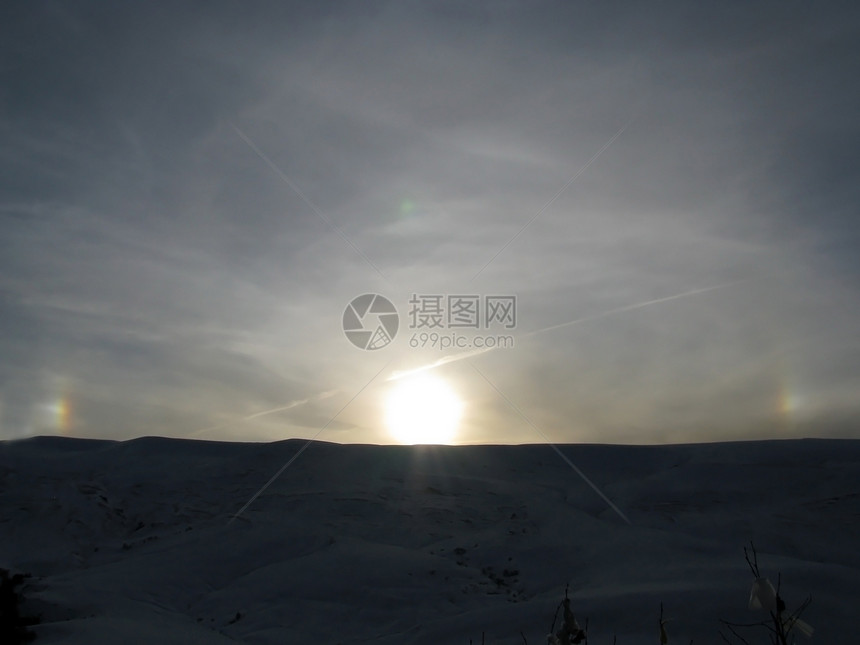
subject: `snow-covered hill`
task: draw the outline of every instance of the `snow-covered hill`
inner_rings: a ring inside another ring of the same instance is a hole
[[[228,520],[305,442],[265,444],[218,443],[147,438],[126,442],[36,438],[0,444],[0,567],[32,573],[25,591],[30,611],[42,614],[37,643],[97,644],[296,643],[461,644],[480,642],[483,631],[488,645],[522,643],[521,630],[532,645],[543,643],[567,582],[578,617],[589,617],[590,643],[656,643],[660,602],[667,610],[671,642],[719,643],[719,617],[747,623],[759,616],[747,608],[751,577],[741,549],[753,539],[764,572],[775,580],[781,571],[783,594],[791,608],[810,593],[814,600],[804,617],[817,629],[813,643],[857,643],[855,620],[860,604],[860,441],[815,440],[669,446],[569,445],[561,448],[630,519],[629,526],[548,446],[395,447],[314,443],[235,521]],[[766,635],[751,633],[750,642],[766,642]]]

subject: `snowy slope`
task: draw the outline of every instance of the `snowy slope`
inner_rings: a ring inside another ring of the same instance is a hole
[[[237,521],[228,520],[305,442],[265,444],[216,443],[148,438],[125,442],[37,438],[0,444],[0,567],[33,573],[26,590],[30,610],[43,614],[37,643],[91,644],[108,643],[291,643],[466,644],[485,633],[488,645],[522,643],[521,630],[531,644],[542,644],[567,582],[577,616],[590,618],[590,643],[655,643],[660,602],[665,604],[672,642],[719,643],[719,617],[748,623],[758,616],[746,608],[751,578],[741,548],[754,539],[763,570],[774,579],[782,572],[783,591],[790,608],[812,593],[813,603],[804,617],[817,629],[812,643],[856,643],[850,628],[860,605],[860,441],[815,440],[672,446],[565,446],[561,449],[610,497],[632,522],[628,525],[547,446],[396,447],[314,443]],[[752,632],[750,642],[766,642],[764,633]]]

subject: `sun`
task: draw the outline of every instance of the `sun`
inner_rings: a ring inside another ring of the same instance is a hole
[[[446,382],[439,378],[427,375],[418,375],[404,379],[392,389],[387,398],[385,412],[387,426],[394,439],[403,444],[450,444],[455,439],[463,407],[463,403]]]

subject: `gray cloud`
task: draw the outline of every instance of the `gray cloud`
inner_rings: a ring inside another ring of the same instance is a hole
[[[0,58],[0,219],[0,432],[5,436],[57,431],[93,436],[177,435],[212,428],[211,438],[260,439],[313,435],[389,360],[385,374],[344,410],[322,440],[387,441],[380,414],[388,373],[436,362],[445,353],[410,350],[405,315],[411,293],[517,293],[517,347],[471,357],[554,440],[671,441],[806,434],[850,436],[858,382],[857,205],[858,20],[850,4],[816,8],[765,3],[734,7],[487,3],[209,5],[205,14],[190,5],[129,7],[45,3],[5,9]],[[538,441],[465,360],[438,367],[467,401],[463,441]],[[352,296],[373,290],[385,293],[401,308],[401,336],[386,350],[364,354],[344,341],[339,316]],[[629,126],[521,235],[516,233],[629,121]],[[736,286],[601,317],[605,313],[730,281]],[[528,336],[529,332],[596,315],[592,321]],[[290,180],[272,170],[234,126]],[[476,279],[471,277],[510,242]]]

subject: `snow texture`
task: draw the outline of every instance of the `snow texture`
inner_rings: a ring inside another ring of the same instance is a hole
[[[588,617],[590,643],[657,643],[660,602],[664,603],[670,642],[719,643],[719,618],[748,623],[762,616],[748,607],[752,579],[742,548],[754,540],[762,573],[775,582],[781,573],[782,596],[792,610],[810,593],[814,600],[803,618],[816,628],[812,643],[855,643],[860,560],[860,441],[808,440],[663,446],[568,445],[560,448],[632,521],[628,525],[547,446],[400,447],[314,443],[234,522],[229,519],[305,442],[293,440],[271,444],[220,443],[146,438],[125,442],[35,438],[0,444],[0,567],[33,574],[24,588],[25,612],[41,614],[37,643],[94,644],[294,643],[461,644],[504,644],[543,643],[566,584],[570,584],[571,607],[581,623]],[[766,642],[765,632],[747,634],[752,642]]]

